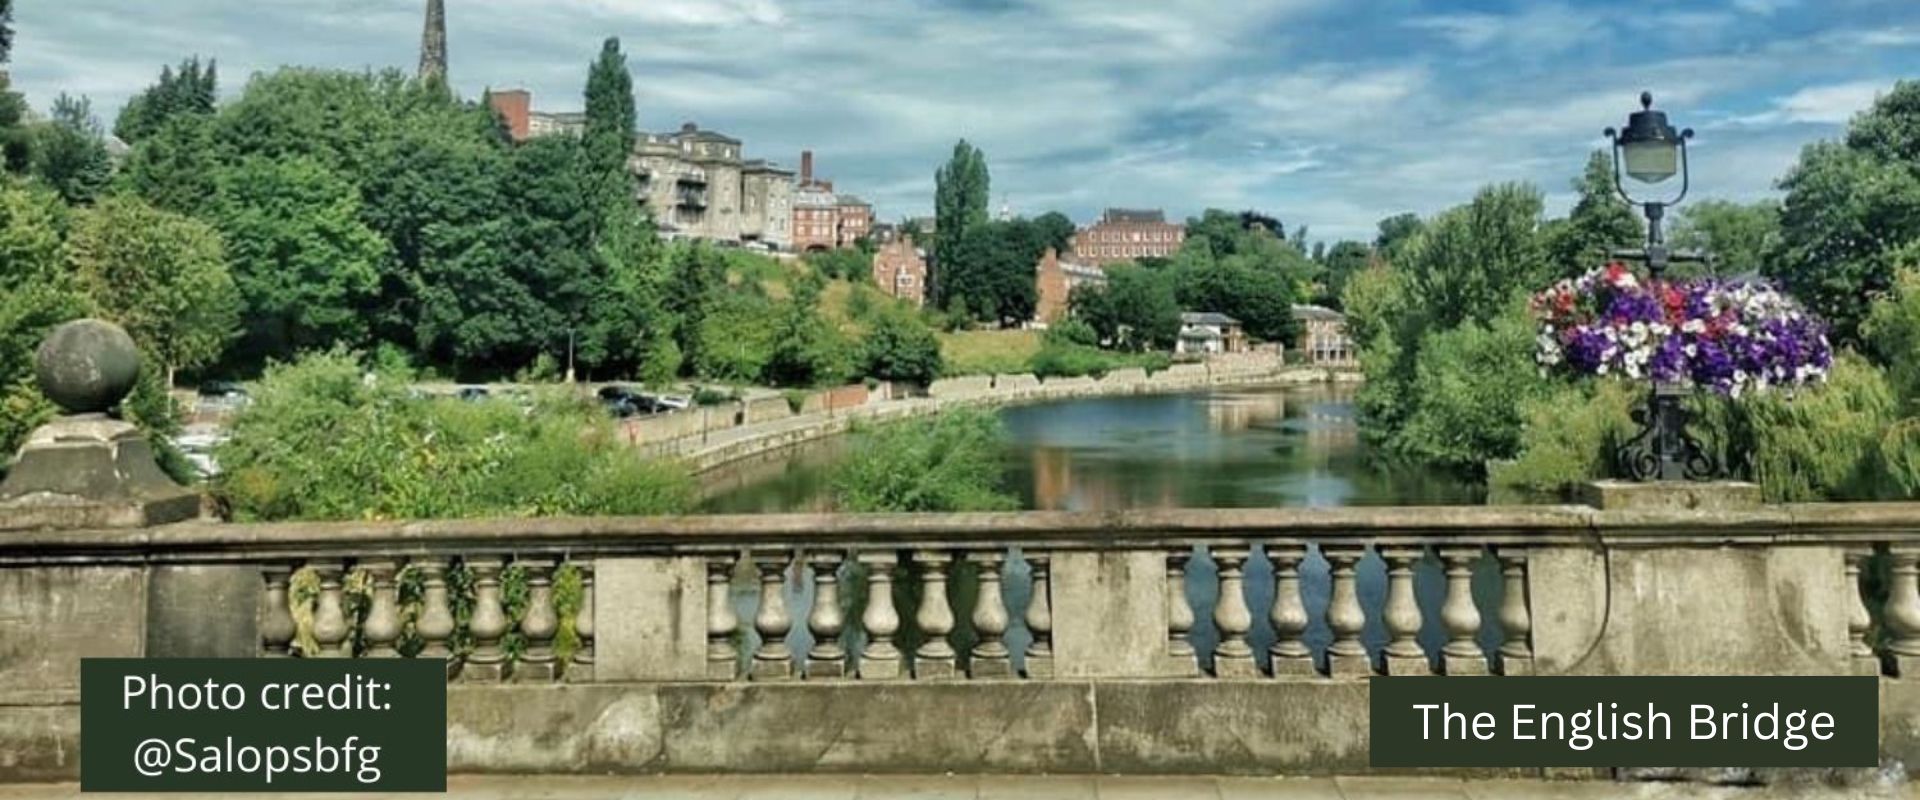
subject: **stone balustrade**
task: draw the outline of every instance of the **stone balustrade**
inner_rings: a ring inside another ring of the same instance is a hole
[[[16,531],[0,538],[0,727],[25,732],[38,750],[71,734],[78,657],[156,655],[446,659],[458,699],[449,704],[455,770],[680,769],[1118,771],[1365,770],[1365,677],[1626,674],[1871,674],[1883,676],[1883,747],[1889,757],[1920,764],[1920,672],[1920,503],[1769,506],[1714,511],[1537,507],[1227,510],[929,515],[817,515],[263,524],[184,523],[139,529]],[[20,757],[21,740],[0,735],[0,774],[66,775],[72,762]],[[499,743],[506,734],[562,744],[548,757]],[[880,720],[860,716],[874,702],[890,709]]]

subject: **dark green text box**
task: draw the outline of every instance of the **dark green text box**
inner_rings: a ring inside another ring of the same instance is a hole
[[[81,786],[83,791],[241,792],[246,791],[446,791],[446,682],[444,661],[423,659],[84,659],[81,666]]]
[[[1874,677],[1375,677],[1370,682],[1371,765],[1375,767],[1872,767],[1878,764],[1878,685]]]

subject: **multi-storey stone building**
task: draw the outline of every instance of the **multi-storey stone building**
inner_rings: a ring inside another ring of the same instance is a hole
[[[779,250],[787,250],[792,246],[791,226],[795,190],[794,173],[765,160],[752,160],[745,163],[741,168],[743,197],[741,240],[747,242],[760,242]]]
[[[928,269],[925,252],[918,247],[911,237],[902,236],[886,243],[874,255],[872,274],[873,282],[882,292],[894,297],[912,302],[916,306],[924,305],[927,285]]]
[[[1185,227],[1179,223],[1168,223],[1162,210],[1107,209],[1098,222],[1079,231],[1072,241],[1073,258],[1077,261],[1102,265],[1148,257],[1168,258],[1179,250],[1185,238]]]

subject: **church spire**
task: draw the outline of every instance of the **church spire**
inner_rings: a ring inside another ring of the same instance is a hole
[[[444,0],[427,0],[425,27],[422,40],[418,77],[422,82],[445,81],[447,76],[447,47]]]

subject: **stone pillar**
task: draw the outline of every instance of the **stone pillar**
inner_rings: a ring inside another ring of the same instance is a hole
[[[265,657],[291,657],[291,645],[298,629],[290,611],[288,589],[291,568],[283,564],[269,564],[261,568],[264,587],[259,627],[262,653]]]
[[[401,632],[396,575],[399,566],[392,559],[383,558],[363,562],[359,565],[368,572],[370,584],[370,601],[366,617],[362,625],[362,636],[366,658],[391,658],[400,656],[396,645]]]
[[[35,352],[35,373],[38,387],[64,414],[30,433],[0,485],[0,510],[6,510],[8,525],[37,528],[147,527],[198,517],[201,503],[198,493],[173,482],[159,467],[147,438],[133,424],[107,415],[133,390],[143,365],[131,337],[116,324],[86,318],[55,327]]]
[[[550,682],[557,676],[558,668],[552,642],[558,631],[558,616],[554,604],[552,576],[557,561],[550,557],[516,558],[516,564],[522,567],[526,575],[527,593],[526,607],[521,619],[520,630],[524,640],[524,649],[511,672],[514,680],[529,682]]]
[[[1185,592],[1186,570],[1192,551],[1184,549],[1170,554],[1166,561],[1165,601],[1168,635],[1169,668],[1183,674],[1198,674],[1198,658],[1189,636],[1196,619]]]
[[[500,578],[505,562],[499,557],[468,558],[465,563],[471,573],[474,596],[472,612],[468,626],[473,645],[461,672],[461,679],[474,682],[498,681],[505,677],[507,669],[507,656],[500,643],[510,624],[502,602]]]
[[[867,643],[862,651],[858,670],[860,678],[871,680],[895,680],[904,676],[902,655],[893,640],[901,621],[893,601],[893,579],[898,557],[896,553],[875,551],[859,553],[858,561],[867,567],[867,605],[862,617],[862,624],[867,636]]]
[[[1503,589],[1499,617],[1504,638],[1499,649],[1502,675],[1533,675],[1532,621],[1530,605],[1528,601],[1526,574],[1527,552],[1523,547],[1496,547],[1496,556],[1501,564]]]
[[[1328,649],[1328,674],[1335,677],[1348,676],[1364,676],[1372,670],[1360,636],[1365,626],[1365,614],[1357,597],[1356,566],[1365,553],[1364,545],[1340,544],[1322,545],[1322,552],[1330,564],[1331,594],[1326,620],[1334,639]]]
[[[1449,639],[1442,650],[1444,672],[1448,675],[1484,675],[1488,673],[1486,657],[1475,638],[1481,623],[1481,616],[1472,596],[1471,587],[1472,566],[1482,555],[1483,549],[1476,547],[1447,547],[1439,550],[1446,567],[1447,589],[1441,615]]]
[[[420,636],[423,646],[417,657],[447,659],[450,674],[455,665],[450,640],[456,625],[451,609],[446,580],[447,559],[429,556],[413,559],[411,567],[420,571],[422,576],[421,608],[415,623],[415,631]]]
[[[842,678],[847,675],[847,652],[841,641],[845,621],[840,605],[838,571],[844,559],[840,552],[824,552],[809,556],[808,563],[813,574],[814,592],[813,602],[808,619],[808,627],[814,642],[807,655],[806,677],[812,679]]]
[[[706,622],[707,656],[707,678],[718,680],[730,680],[739,676],[739,651],[733,640],[738,630],[740,621],[731,604],[730,591],[731,577],[737,563],[737,556],[731,554],[715,555],[706,560],[707,611]]]
[[[1913,677],[1920,674],[1920,549],[1910,545],[1897,545],[1890,548],[1892,578],[1884,618],[1892,638],[1888,648],[1887,664],[1889,674],[1900,677]]]
[[[951,554],[938,551],[916,551],[913,560],[922,566],[922,597],[915,621],[925,638],[915,652],[914,677],[924,679],[954,678],[957,673],[957,654],[947,639],[955,625],[955,618],[950,606],[947,588],[947,570],[952,560]]]
[[[344,612],[343,576],[345,569],[343,562],[337,560],[313,561],[310,566],[318,576],[320,584],[311,626],[311,632],[319,651],[314,656],[321,658],[343,658],[352,656],[349,641],[350,627]]]
[[[575,617],[575,631],[579,644],[563,674],[568,682],[589,682],[594,680],[595,640],[595,570],[593,560],[580,560],[573,563],[581,583],[581,593],[580,606]]]
[[[792,627],[792,619],[784,604],[785,572],[791,561],[791,553],[783,549],[755,551],[754,560],[760,579],[759,602],[753,625],[762,641],[754,653],[750,676],[755,680],[785,680],[793,677],[792,654],[785,640]]]
[[[1024,618],[1032,639],[1024,653],[1027,677],[1039,679],[1053,678],[1054,672],[1053,666],[1050,560],[1047,554],[1028,552],[1025,557],[1029,563],[1032,582],[1031,599]]]
[[[1303,635],[1309,623],[1309,616],[1302,599],[1299,567],[1306,555],[1305,545],[1269,544],[1265,550],[1274,567],[1276,593],[1269,617],[1276,634],[1276,641],[1269,649],[1273,672],[1276,676],[1289,675],[1315,675],[1316,671],[1311,651],[1304,642]]]
[[[1259,676],[1247,636],[1252,624],[1252,616],[1244,595],[1244,565],[1249,555],[1248,547],[1210,547],[1217,568],[1218,595],[1213,614],[1213,619],[1219,635],[1219,643],[1214,654],[1214,671],[1218,678],[1250,678]]]
[[[1383,618],[1390,638],[1380,657],[1379,672],[1385,675],[1431,675],[1430,664],[1417,639],[1423,620],[1423,616],[1415,599],[1413,581],[1413,565],[1424,552],[1419,548],[1386,548],[1380,552],[1388,567],[1388,591]]]
[[[1010,618],[1002,594],[1002,568],[1004,561],[1004,552],[994,550],[968,554],[968,560],[978,566],[979,585],[977,601],[971,618],[978,640],[970,652],[969,675],[974,678],[1004,678],[1013,676],[1011,654],[1004,641],[1004,636],[1010,624]]]

